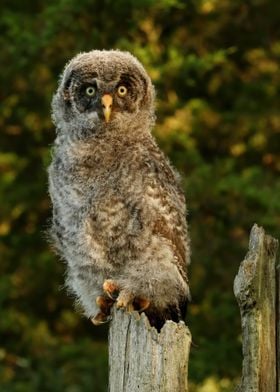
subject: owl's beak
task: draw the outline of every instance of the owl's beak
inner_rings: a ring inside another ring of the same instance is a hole
[[[101,99],[103,111],[105,119],[105,122],[108,123],[110,119],[112,107],[113,99],[111,95],[109,94],[104,94]]]

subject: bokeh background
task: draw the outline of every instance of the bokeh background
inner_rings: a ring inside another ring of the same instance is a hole
[[[279,71],[280,49],[280,2],[261,0],[103,0],[64,0],[34,1],[1,0],[0,11],[0,126],[0,170],[1,174],[0,191],[0,390],[6,392],[93,392],[106,392],[107,374],[107,327],[96,328],[74,311],[72,299],[67,297],[63,287],[65,266],[52,252],[44,236],[50,214],[46,169],[50,159],[50,147],[55,135],[50,116],[50,102],[64,64],[78,52],[98,48],[117,48],[130,51],[142,61],[152,78],[157,90],[157,123],[153,135],[182,175],[187,198],[193,255],[190,275],[193,302],[189,310],[188,323],[194,339],[190,362],[190,392],[232,392],[240,374],[242,361],[239,311],[232,291],[233,279],[246,252],[250,229],[254,222],[264,226],[267,232],[279,238],[280,210],[280,75]]]

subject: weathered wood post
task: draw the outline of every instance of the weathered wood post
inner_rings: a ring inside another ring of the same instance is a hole
[[[265,234],[264,230],[256,225],[254,225],[250,235],[249,250],[244,260],[241,264],[237,275],[234,282],[234,292],[240,308],[243,345],[243,358],[242,379],[239,388],[239,392],[280,392],[279,368],[280,358],[279,339],[280,317],[279,302],[280,298],[279,287],[279,271],[277,267],[276,255],[279,242],[270,236]]]
[[[278,246],[278,241],[266,234],[262,228],[254,225],[251,231],[248,252],[240,267],[234,282],[234,292],[240,308],[243,343],[243,356],[242,379],[237,391],[244,392],[280,392],[280,268],[277,264],[276,257]],[[189,352],[191,341],[191,336],[189,330],[183,322],[177,324],[171,321],[166,322],[160,333],[151,327],[145,315],[140,315],[136,312],[129,314],[114,309],[109,336],[109,392],[186,392],[188,388],[187,381]]]
[[[167,321],[159,334],[155,328],[151,327],[147,318],[143,312],[141,316],[136,312],[128,314],[123,311],[114,309],[109,335],[109,392],[187,392],[188,361],[191,338],[189,330],[183,322],[175,323],[171,321]]]
[[[278,293],[277,302],[277,311],[276,322],[277,340],[277,365],[276,371],[277,369],[278,383],[278,387],[277,392],[280,392],[280,263],[278,263],[277,268],[277,273],[276,271],[277,276],[276,281],[276,292]]]

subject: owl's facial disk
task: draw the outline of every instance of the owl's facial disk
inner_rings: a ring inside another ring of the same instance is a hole
[[[82,138],[99,132],[120,130],[125,131],[137,128],[137,124],[141,128],[145,122],[149,128],[154,122],[154,90],[149,77],[141,64],[129,53],[116,50],[94,50],[87,53],[82,53],[73,58],[65,68],[60,84],[52,102],[52,118],[59,131]]]
[[[132,84],[125,83],[119,80],[117,81],[106,82],[96,77],[91,77],[80,82],[72,81],[70,88],[72,90],[71,97],[71,104],[82,114],[91,116],[95,112],[101,121],[105,121],[106,124],[110,122],[118,116],[118,113],[122,113],[127,112],[132,113],[136,110],[138,97],[136,90]],[[66,95],[66,100],[68,99],[68,95]]]

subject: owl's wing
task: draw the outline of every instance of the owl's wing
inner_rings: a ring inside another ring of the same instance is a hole
[[[178,177],[167,161],[156,160],[147,162],[148,168],[144,183],[144,200],[145,206],[151,218],[152,235],[160,236],[164,241],[168,242],[172,249],[174,254],[174,261],[181,275],[186,282],[188,281],[187,274],[187,267],[190,262],[190,248],[186,217],[186,206],[184,194],[181,188]]]
[[[171,245],[174,255],[174,262],[177,266],[178,270],[185,281],[188,282],[187,273],[187,266],[189,262],[188,247],[187,236],[183,234],[183,227],[178,225],[172,228],[170,224],[163,216],[159,216],[154,222],[153,229],[153,233],[161,237]]]

